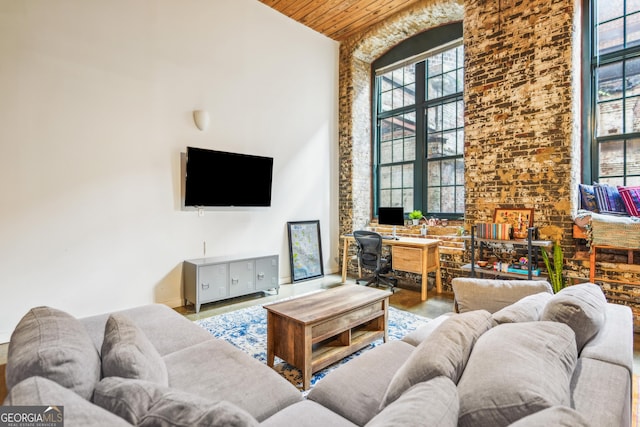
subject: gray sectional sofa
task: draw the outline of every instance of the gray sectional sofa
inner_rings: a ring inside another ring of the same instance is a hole
[[[48,307],[36,307],[24,316],[11,337],[6,373],[8,392],[4,405],[64,405],[65,426],[130,425],[153,426],[420,426],[524,426],[557,425],[630,426],[633,334],[630,308],[606,303],[600,287],[590,284],[572,286],[553,296],[547,282],[527,281],[484,281],[476,279],[454,279],[454,289],[459,313],[441,316],[401,340],[391,341],[366,352],[325,376],[304,399],[299,391],[270,368],[223,341],[215,338],[166,306],[153,305],[82,319]]]

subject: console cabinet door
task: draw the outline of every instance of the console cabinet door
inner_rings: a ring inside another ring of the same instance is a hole
[[[228,271],[227,264],[213,264],[211,265],[207,265],[199,266],[198,271],[198,303],[214,301],[225,298],[229,296],[228,281]]]
[[[243,261],[231,262],[229,265],[230,276],[229,287],[229,296],[235,296],[244,295],[255,291],[255,282],[254,278],[255,260],[245,260]]]
[[[279,288],[279,275],[278,256],[270,256],[272,257],[259,258],[255,260],[256,266],[256,284],[255,289],[260,290],[275,289]]]

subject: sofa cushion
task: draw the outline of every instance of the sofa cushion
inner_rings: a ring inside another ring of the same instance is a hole
[[[115,427],[130,426],[125,420],[91,403],[74,392],[48,379],[37,376],[31,376],[12,387],[5,400],[3,405],[14,406],[29,406],[40,405],[46,407],[53,405],[62,406],[64,425],[88,427],[109,426]]]
[[[6,371],[7,388],[10,389],[23,380],[32,376],[40,376],[51,380],[73,391],[87,400],[91,398],[95,386],[100,379],[100,356],[91,339],[82,325],[76,318],[60,310],[48,307],[34,307],[19,322],[11,336],[8,352]]]
[[[579,412],[567,406],[555,406],[535,413],[531,415],[527,416],[512,424],[508,427],[538,427],[542,426],[565,427],[591,427],[595,425],[590,423]]]
[[[483,309],[450,317],[431,333],[414,351],[393,377],[380,404],[380,410],[395,400],[413,385],[440,376],[444,376],[457,383],[464,369],[472,349],[477,339],[492,327],[491,314]]]
[[[95,403],[135,425],[142,426],[227,426],[231,427],[258,426],[258,422],[245,411],[226,401],[213,402],[195,395],[159,385],[154,382],[113,377],[107,377],[102,380],[96,388],[94,399]]]
[[[633,216],[640,217],[640,186],[630,187],[618,186],[617,188],[622,199],[626,210],[629,214]]]
[[[357,427],[357,425],[317,403],[309,400],[304,400],[281,410],[264,421],[260,423],[260,427],[281,427],[285,426],[306,427]]]
[[[547,302],[552,298],[552,294],[545,292],[541,292],[541,293],[530,295],[498,311],[492,315],[493,320],[498,324],[534,321],[538,321]]]
[[[158,352],[140,329],[126,316],[122,314],[111,314],[108,319],[105,327],[104,340],[102,346],[102,368],[104,377],[113,376],[134,379],[141,379],[154,382],[164,386],[168,386],[168,376],[165,364]]]
[[[571,327],[575,333],[578,352],[580,352],[583,347],[600,329],[604,323],[605,319],[606,305],[606,299],[600,287],[591,283],[585,283],[577,285],[570,286],[563,289],[551,298],[546,305],[541,316],[541,320],[546,320],[560,322],[564,323]]]
[[[572,397],[572,407],[584,416],[594,426],[630,426],[632,383],[632,376],[626,368],[598,360],[595,360],[581,356],[578,361],[571,383]]]
[[[457,314],[456,313],[450,312],[441,315],[430,321],[425,325],[419,327],[405,335],[401,340],[412,345],[417,346],[422,342],[442,323],[450,317]]]
[[[487,332],[478,339],[462,376],[458,384],[458,391],[460,399],[459,426],[489,427],[504,426],[541,410],[557,405],[570,405],[570,384],[577,357],[574,334],[566,324],[556,322],[538,321],[540,322],[509,323],[496,326]]]
[[[542,292],[554,293],[551,286],[546,280],[503,280],[489,279],[467,278],[458,277],[452,280],[452,285],[455,296],[456,304],[460,313],[482,309],[493,313],[505,307],[514,303],[527,296]]]
[[[448,377],[440,376],[414,386],[405,392],[402,396],[386,407],[368,423],[365,427],[402,427],[423,426],[456,427],[458,420],[459,402],[456,386]]]
[[[416,349],[414,346],[399,340],[393,340],[367,351],[339,367],[328,374],[312,388],[307,397],[308,399],[316,402],[356,424],[361,426],[365,424],[378,414],[380,403],[392,378],[397,371]]]
[[[163,358],[169,374],[169,382],[172,388],[195,394],[212,401],[226,400],[247,411],[260,422],[289,405],[303,399],[298,389],[272,369],[224,340],[213,339],[168,355]]]

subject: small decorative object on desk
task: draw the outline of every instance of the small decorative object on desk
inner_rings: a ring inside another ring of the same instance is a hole
[[[409,219],[411,219],[413,224],[414,225],[418,225],[420,220],[423,216],[421,211],[419,210],[414,210],[408,214]]]

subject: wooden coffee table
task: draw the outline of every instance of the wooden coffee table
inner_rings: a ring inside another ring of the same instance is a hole
[[[303,390],[309,389],[312,374],[361,349],[381,338],[387,342],[387,330],[388,302],[391,292],[363,286],[349,284],[339,286],[320,292],[263,306],[267,311],[267,365],[273,368],[275,356],[302,370]]]

